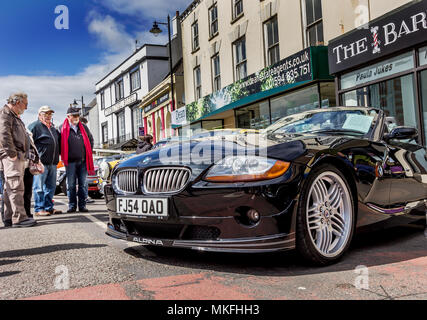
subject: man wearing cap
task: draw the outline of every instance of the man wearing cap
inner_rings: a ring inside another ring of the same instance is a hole
[[[46,169],[43,174],[35,176],[33,186],[35,205],[35,216],[47,216],[53,214],[60,214],[61,212],[54,209],[53,197],[54,197],[56,186],[57,170],[57,166],[59,162],[59,158],[61,145],[60,141],[60,133],[55,127],[52,122],[52,118],[54,111],[48,106],[43,106],[39,109],[38,116],[38,120],[30,125],[28,128],[31,132],[33,136],[34,143],[39,153],[40,159]]]
[[[61,157],[66,169],[69,204],[69,209],[67,213],[75,213],[78,205],[79,212],[88,212],[86,205],[86,181],[88,174],[95,175],[94,169],[93,156],[92,152],[94,143],[93,137],[87,126],[80,121],[80,109],[71,107],[67,110],[67,117],[60,129],[61,133]],[[78,193],[75,192],[78,183]],[[78,204],[77,201],[77,194],[78,196]]]

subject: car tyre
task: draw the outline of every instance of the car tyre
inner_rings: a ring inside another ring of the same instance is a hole
[[[342,172],[333,166],[328,164],[324,164],[315,169],[307,179],[304,185],[300,196],[296,220],[296,249],[305,261],[318,266],[325,266],[333,264],[339,261],[349,248],[354,233],[356,217],[356,207],[350,185]]]

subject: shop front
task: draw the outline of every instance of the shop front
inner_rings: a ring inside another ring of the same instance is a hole
[[[360,28],[333,40],[329,44],[329,61],[330,73],[336,76],[336,83],[337,101],[344,106],[366,106],[379,108],[385,111],[390,120],[398,126],[410,126],[419,128],[420,140],[426,146],[427,127],[427,1],[423,0],[410,3],[379,18]]]
[[[172,126],[179,130],[180,135],[188,136],[196,133],[201,130],[228,129],[236,128],[247,129],[261,129],[265,128],[283,117],[304,111],[317,108],[335,106],[336,102],[335,86],[332,78],[329,74],[328,68],[327,47],[310,47],[248,77],[184,107],[174,111],[172,115]]]

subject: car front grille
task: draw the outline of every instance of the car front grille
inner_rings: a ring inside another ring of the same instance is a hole
[[[144,176],[144,193],[150,194],[169,193],[175,193],[180,191],[184,189],[187,184],[189,180],[191,175],[191,171],[186,168],[155,168],[147,170]]]
[[[118,172],[115,181],[115,185],[118,190],[125,193],[136,193],[138,188],[138,171],[136,170],[125,170]]]

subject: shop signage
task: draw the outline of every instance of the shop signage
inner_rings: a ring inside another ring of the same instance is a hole
[[[422,66],[427,65],[427,47],[424,47],[419,50],[419,65]]]
[[[121,110],[136,103],[137,101],[137,94],[135,93],[122,100],[117,103],[109,108],[105,109],[104,113],[106,117]]]
[[[172,125],[180,126],[185,125],[187,124],[186,107],[182,107],[182,108],[176,110],[172,112],[171,119]]]
[[[169,93],[167,93],[149,105],[144,108],[144,112],[147,113],[154,109],[158,106],[169,100]]]
[[[328,49],[329,51],[329,66],[331,74],[336,74],[349,69],[376,59],[423,43],[427,38],[427,0],[419,0],[412,4],[373,21],[348,34],[330,41]]]
[[[402,55],[362,69],[346,74],[341,77],[341,89],[344,90],[386,77],[402,72],[409,70],[414,68],[414,61],[413,56],[411,51],[410,53]]]
[[[310,81],[313,79],[312,65],[311,54],[312,56],[311,47],[304,50],[260,71],[230,85],[213,94],[205,97],[185,107],[186,122],[189,123],[196,121],[206,116],[249,96],[284,86]],[[178,122],[182,119],[181,114],[172,119],[172,125],[177,126],[182,125]]]

